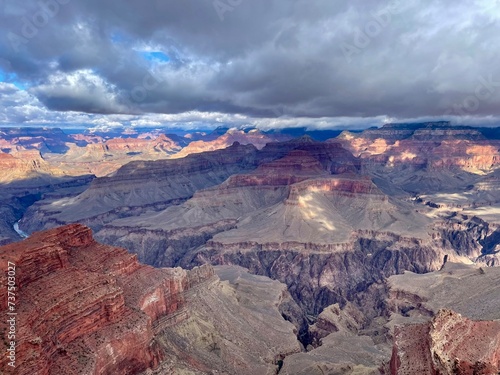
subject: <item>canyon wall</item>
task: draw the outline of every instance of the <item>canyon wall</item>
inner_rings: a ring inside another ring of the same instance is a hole
[[[73,224],[33,234],[24,241],[0,247],[0,266],[2,273],[0,288],[0,314],[7,317],[7,312],[15,312],[15,325],[4,319],[0,322],[1,341],[0,351],[15,350],[15,362],[12,367],[8,356],[2,356],[0,363],[2,373],[20,375],[129,375],[154,372],[178,374],[190,373],[209,374],[226,368],[226,373],[252,374],[254,367],[267,374],[274,374],[278,359],[301,349],[294,332],[296,327],[282,318],[278,306],[286,302],[287,291],[284,285],[268,279],[258,281],[257,276],[247,275],[244,282],[229,268],[222,273],[230,280],[222,283],[211,266],[206,265],[187,271],[180,268],[155,268],[138,263],[136,256],[121,248],[101,244],[95,241],[90,228],[77,224]],[[251,340],[256,333],[247,331],[249,321],[260,330],[267,341],[262,345],[262,339]],[[201,328],[204,340],[217,338],[217,352],[210,342],[197,341],[191,336]],[[228,345],[238,337],[247,341],[249,347],[241,347],[236,351]],[[213,312],[221,309],[222,300],[226,314],[222,317]],[[225,361],[213,362],[222,351]],[[257,300],[252,300],[254,293],[265,293]],[[190,352],[182,348],[186,345],[197,347]],[[8,339],[8,333],[14,333],[15,337]],[[237,289],[241,283],[245,284],[245,288]],[[7,287],[16,285],[10,292]]]

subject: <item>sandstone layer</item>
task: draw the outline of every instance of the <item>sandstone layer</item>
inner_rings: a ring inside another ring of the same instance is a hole
[[[137,374],[142,372],[212,374],[214,370],[222,374],[253,374],[254,368],[263,374],[274,374],[279,359],[287,355],[302,350],[294,334],[294,325],[283,320],[277,307],[286,301],[286,287],[280,283],[254,276],[239,276],[242,271],[227,269],[222,271],[224,282],[220,282],[212,267],[206,266],[187,271],[180,269],[157,269],[139,264],[136,257],[123,249],[99,244],[94,240],[90,229],[80,225],[69,225],[47,231],[35,233],[27,241],[0,247],[0,266],[4,271],[15,263],[15,348],[16,352],[15,367],[9,366],[7,357],[3,355],[0,364],[3,373],[38,375]],[[11,308],[7,303],[7,277],[1,276],[0,311],[4,316]],[[11,344],[6,337],[9,327],[4,319],[0,325],[3,339],[0,348],[4,353]],[[249,327],[265,334],[257,340]],[[243,340],[246,346],[240,345],[235,340]]]
[[[181,158],[191,154],[217,150],[227,148],[235,142],[245,145],[250,144],[254,145],[258,149],[262,149],[267,143],[274,142],[278,139],[285,140],[286,136],[266,135],[256,129],[246,132],[242,130],[233,129],[229,129],[226,133],[221,135],[215,139],[212,140],[208,137],[204,137],[208,139],[194,141],[172,156],[174,158]]]
[[[19,151],[9,154],[0,152],[0,184],[6,184],[21,180],[36,179],[48,179],[52,177],[57,177],[67,175],[64,171],[50,165],[47,161],[43,159],[39,151]]]
[[[394,276],[389,279],[389,297],[388,301],[392,315],[388,326],[393,333],[394,343],[390,369],[392,374],[407,374],[411,375],[424,374],[496,374],[500,369],[500,309],[499,302],[500,290],[498,282],[500,275],[499,268],[485,268],[447,263],[442,270],[424,275],[418,275],[408,272],[403,275]]]
[[[450,310],[440,310],[436,316],[428,323],[409,325],[396,329],[394,347],[390,366],[392,375],[433,375],[437,374],[450,375],[454,374],[461,375],[482,375],[497,374],[500,369],[500,321],[472,321]]]

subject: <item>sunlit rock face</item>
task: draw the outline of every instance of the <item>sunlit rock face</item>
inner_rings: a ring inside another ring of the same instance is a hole
[[[416,165],[427,166],[433,168],[448,168],[457,167],[472,171],[489,170],[498,163],[498,141],[488,140],[477,130],[451,126],[444,124],[418,124],[414,126],[401,124],[403,125],[387,125],[377,130],[367,130],[358,134],[344,132],[335,141],[341,142],[344,147],[375,165],[380,164],[390,167],[395,167],[404,162]]]
[[[0,184],[6,184],[21,180],[36,179],[48,179],[52,177],[58,177],[67,175],[63,171],[50,165],[47,161],[43,159],[39,151],[33,150],[29,150],[25,151],[19,151],[8,154],[0,152]]]
[[[250,144],[254,145],[258,149],[262,149],[267,143],[285,140],[290,137],[278,134],[272,135],[265,134],[256,129],[248,132],[245,132],[241,130],[233,129],[229,129],[227,132],[214,139],[209,139],[194,141],[190,143],[179,152],[172,156],[174,158],[181,158],[191,154],[199,153],[227,148],[235,142],[245,145]]]
[[[78,225],[72,225],[48,231],[37,233],[25,241],[0,248],[1,269],[7,269],[8,261],[16,264],[17,292],[17,319],[16,374],[88,374],[135,373],[157,365],[163,357],[153,339],[153,323],[161,318],[174,313],[183,307],[184,301],[182,294],[189,286],[189,273],[178,269],[160,270],[140,265],[134,256],[121,249],[100,245],[93,240],[91,229]],[[5,284],[1,291],[2,311],[7,310]],[[8,366],[2,357],[2,367]]]
[[[284,285],[266,278],[249,275],[243,270],[229,267],[219,270],[222,282],[211,266],[204,266],[187,271],[182,269],[158,269],[138,263],[136,257],[123,249],[100,244],[93,239],[91,230],[81,225],[74,224],[34,234],[22,242],[0,247],[0,267],[6,270],[15,263],[16,291],[16,355],[14,368],[9,367],[6,355],[0,359],[0,367],[16,375],[49,375],[114,374],[133,375],[141,373],[176,374],[210,374],[214,372],[250,374],[256,369],[263,374],[275,373],[277,361],[289,354],[302,350],[296,338],[296,328],[281,317],[280,306],[291,299]],[[2,277],[0,288],[0,313],[7,316],[7,280]],[[0,322],[0,331],[8,329],[7,320]],[[0,350],[7,352],[7,341],[1,341]],[[244,346],[237,344],[237,340],[244,342]]]
[[[472,321],[450,310],[440,310],[430,323],[409,325],[396,329],[394,337],[394,346],[391,361],[391,374],[395,375],[440,374],[480,375],[497,374],[500,368],[500,321]]]
[[[432,193],[459,189],[463,190],[475,183],[478,177],[493,172],[498,166],[500,159],[499,151],[500,145],[499,140],[489,140],[479,131],[472,128],[454,127],[446,123],[424,123],[422,124],[399,124],[387,125],[379,129],[371,129],[358,133],[345,132],[332,141],[340,142],[343,146],[361,159],[364,171],[369,174],[375,174],[401,188],[405,191],[417,194]]]

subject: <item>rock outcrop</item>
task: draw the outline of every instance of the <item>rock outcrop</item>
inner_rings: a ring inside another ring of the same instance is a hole
[[[7,270],[8,264],[15,264],[16,274],[16,367],[13,374],[133,374],[158,365],[163,357],[154,341],[154,324],[161,319],[181,311],[184,306],[183,294],[191,284],[187,272],[179,269],[159,270],[140,265],[134,256],[121,249],[100,245],[93,240],[91,229],[78,225],[72,225],[48,231],[36,233],[27,240],[1,248],[0,262],[2,270]],[[1,310],[7,311],[6,280],[2,277]],[[2,357],[1,368],[8,369],[6,358]]]
[[[285,285],[261,276],[250,275],[246,269],[232,266],[215,267],[215,271],[221,281],[219,284],[212,284],[205,288],[196,288],[187,294],[186,301],[190,310],[190,318],[171,326],[164,331],[160,344],[164,346],[167,357],[160,367],[150,374],[157,375],[170,374],[174,375],[193,374],[239,374],[252,375],[256,374],[273,375],[279,371],[283,359],[289,355],[300,352],[302,348],[294,335],[298,330],[282,318],[278,310],[280,306],[291,300]],[[190,367],[184,364],[176,358],[192,358]]]
[[[20,151],[8,154],[0,152],[0,184],[6,184],[21,180],[46,179],[67,175],[63,171],[50,165],[47,161],[43,159],[39,151],[35,150],[29,150],[25,151]]]
[[[482,268],[475,265],[466,265],[447,262],[440,271],[419,275],[409,272],[389,278],[387,306],[391,312],[388,325],[393,342],[393,352],[389,367],[392,374],[406,374],[410,375],[425,374],[468,374],[497,374],[500,369],[500,304],[499,300],[500,290],[498,282],[500,278],[500,268]]]
[[[394,345],[390,368],[392,375],[433,375],[437,374],[448,375],[484,375],[497,374],[500,370],[500,321],[472,321],[450,310],[439,310],[431,322],[400,327],[396,328],[394,336]]]
[[[231,276],[231,268],[223,271],[225,283],[220,282],[212,267],[204,266],[188,271],[181,269],[157,269],[139,264],[136,257],[123,249],[100,244],[95,241],[89,228],[75,224],[33,234],[27,240],[0,248],[0,266],[3,271],[0,288],[0,313],[15,312],[15,329],[4,319],[0,324],[0,331],[3,339],[0,343],[2,353],[15,346],[15,366],[9,366],[9,358],[2,356],[0,363],[2,373],[20,375],[78,375],[117,374],[130,375],[153,371],[176,374],[183,369],[189,373],[206,374],[224,370],[228,373],[253,374],[253,369],[258,369],[263,374],[274,374],[278,360],[288,354],[300,351],[300,346],[295,336],[293,325],[283,320],[277,307],[287,294],[286,287],[280,283],[250,275],[242,282]],[[251,339],[257,333],[248,330],[248,324],[263,333],[260,340]],[[234,339],[245,340],[246,346],[234,346]],[[7,332],[13,333],[15,337],[8,340]],[[7,285],[15,286],[9,295]],[[258,300],[252,300],[255,293],[260,293]]]
[[[204,137],[208,139],[194,141],[192,142],[176,154],[171,157],[176,158],[181,158],[191,154],[199,153],[227,148],[235,142],[245,145],[252,144],[258,149],[262,149],[267,143],[274,142],[278,140],[284,140],[288,137],[277,135],[268,135],[263,133],[256,129],[246,132],[242,130],[230,129],[227,132],[214,139],[210,137]]]

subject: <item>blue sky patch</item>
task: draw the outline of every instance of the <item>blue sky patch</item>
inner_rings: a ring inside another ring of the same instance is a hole
[[[140,52],[139,52],[142,57],[148,61],[166,62],[170,61],[170,58],[164,53],[160,51],[142,51]]]

